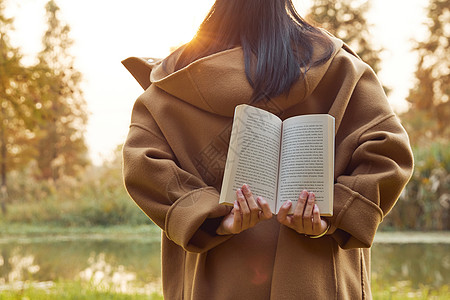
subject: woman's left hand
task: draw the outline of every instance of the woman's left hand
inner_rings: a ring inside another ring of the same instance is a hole
[[[296,231],[301,234],[316,236],[324,233],[327,229],[328,225],[326,221],[320,217],[320,212],[318,207],[315,203],[315,197],[314,193],[308,193],[305,189],[300,195],[292,216],[288,214],[292,205],[292,201],[286,201],[280,209],[277,216],[277,220],[282,224]]]

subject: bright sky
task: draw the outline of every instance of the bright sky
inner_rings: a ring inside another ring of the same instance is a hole
[[[142,89],[121,64],[120,61],[130,56],[163,57],[169,53],[170,47],[179,45],[190,40],[212,4],[215,0],[130,0],[126,1],[114,0],[55,0],[61,10],[61,18],[71,26],[71,36],[75,41],[72,52],[76,59],[76,67],[84,76],[83,90],[90,114],[86,137],[92,160],[97,163],[111,155],[113,149],[124,141],[127,135],[132,106],[137,97],[142,93]],[[424,32],[422,24],[425,18],[424,10],[429,0],[372,0],[372,8],[369,19],[373,29],[374,42],[387,50],[382,54],[383,68],[379,74],[383,84],[393,89],[389,101],[397,111],[405,108],[404,100],[411,86],[417,58],[411,52],[412,38],[422,36]],[[33,62],[34,54],[40,50],[41,36],[45,30],[44,7],[47,0],[6,0],[7,8],[6,14],[15,18],[15,33],[11,36],[13,44],[19,47],[26,56],[26,62]],[[298,0],[294,3],[302,16],[312,0]]]

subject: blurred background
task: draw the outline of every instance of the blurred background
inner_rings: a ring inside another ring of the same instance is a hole
[[[143,90],[119,62],[129,56],[164,57],[173,49],[191,40],[214,0],[148,0],[111,1],[101,0],[0,0],[0,299],[161,299],[159,247],[160,232],[128,197],[122,183],[120,150],[127,133],[133,103]],[[450,0],[329,0],[293,1],[301,15],[344,40],[377,72],[391,104],[410,135],[416,162],[414,174],[395,207],[382,223],[372,251],[372,282],[375,299],[450,299],[450,149],[449,145],[450,93]]]

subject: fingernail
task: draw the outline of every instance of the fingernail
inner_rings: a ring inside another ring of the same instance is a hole
[[[305,190],[304,189],[301,193],[301,197],[303,198],[307,198],[308,194],[309,193]]]
[[[292,206],[290,205],[292,204],[291,200],[287,200],[283,205],[286,207]]]
[[[237,189],[237,193],[240,195],[242,195],[242,190],[241,189]]]

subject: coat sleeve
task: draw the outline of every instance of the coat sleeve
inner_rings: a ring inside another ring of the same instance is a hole
[[[201,252],[209,250],[229,238],[228,236],[219,236],[215,232],[223,216],[229,212],[229,208],[218,204],[219,194],[215,188],[209,187],[199,178],[185,171],[178,166],[176,158],[158,126],[142,100],[142,95],[134,105],[129,133],[123,148],[123,168],[124,182],[129,195],[150,219],[161,228],[168,238],[188,251],[195,252]]]
[[[329,232],[342,248],[366,248],[372,245],[377,229],[385,216],[393,207],[412,174],[413,160],[408,135],[391,109],[381,86],[372,70],[368,68],[362,75],[353,91],[336,137],[340,144],[336,148],[336,156],[346,162],[345,166],[338,166],[342,171],[336,178],[334,192],[334,216],[330,219],[331,226]]]

